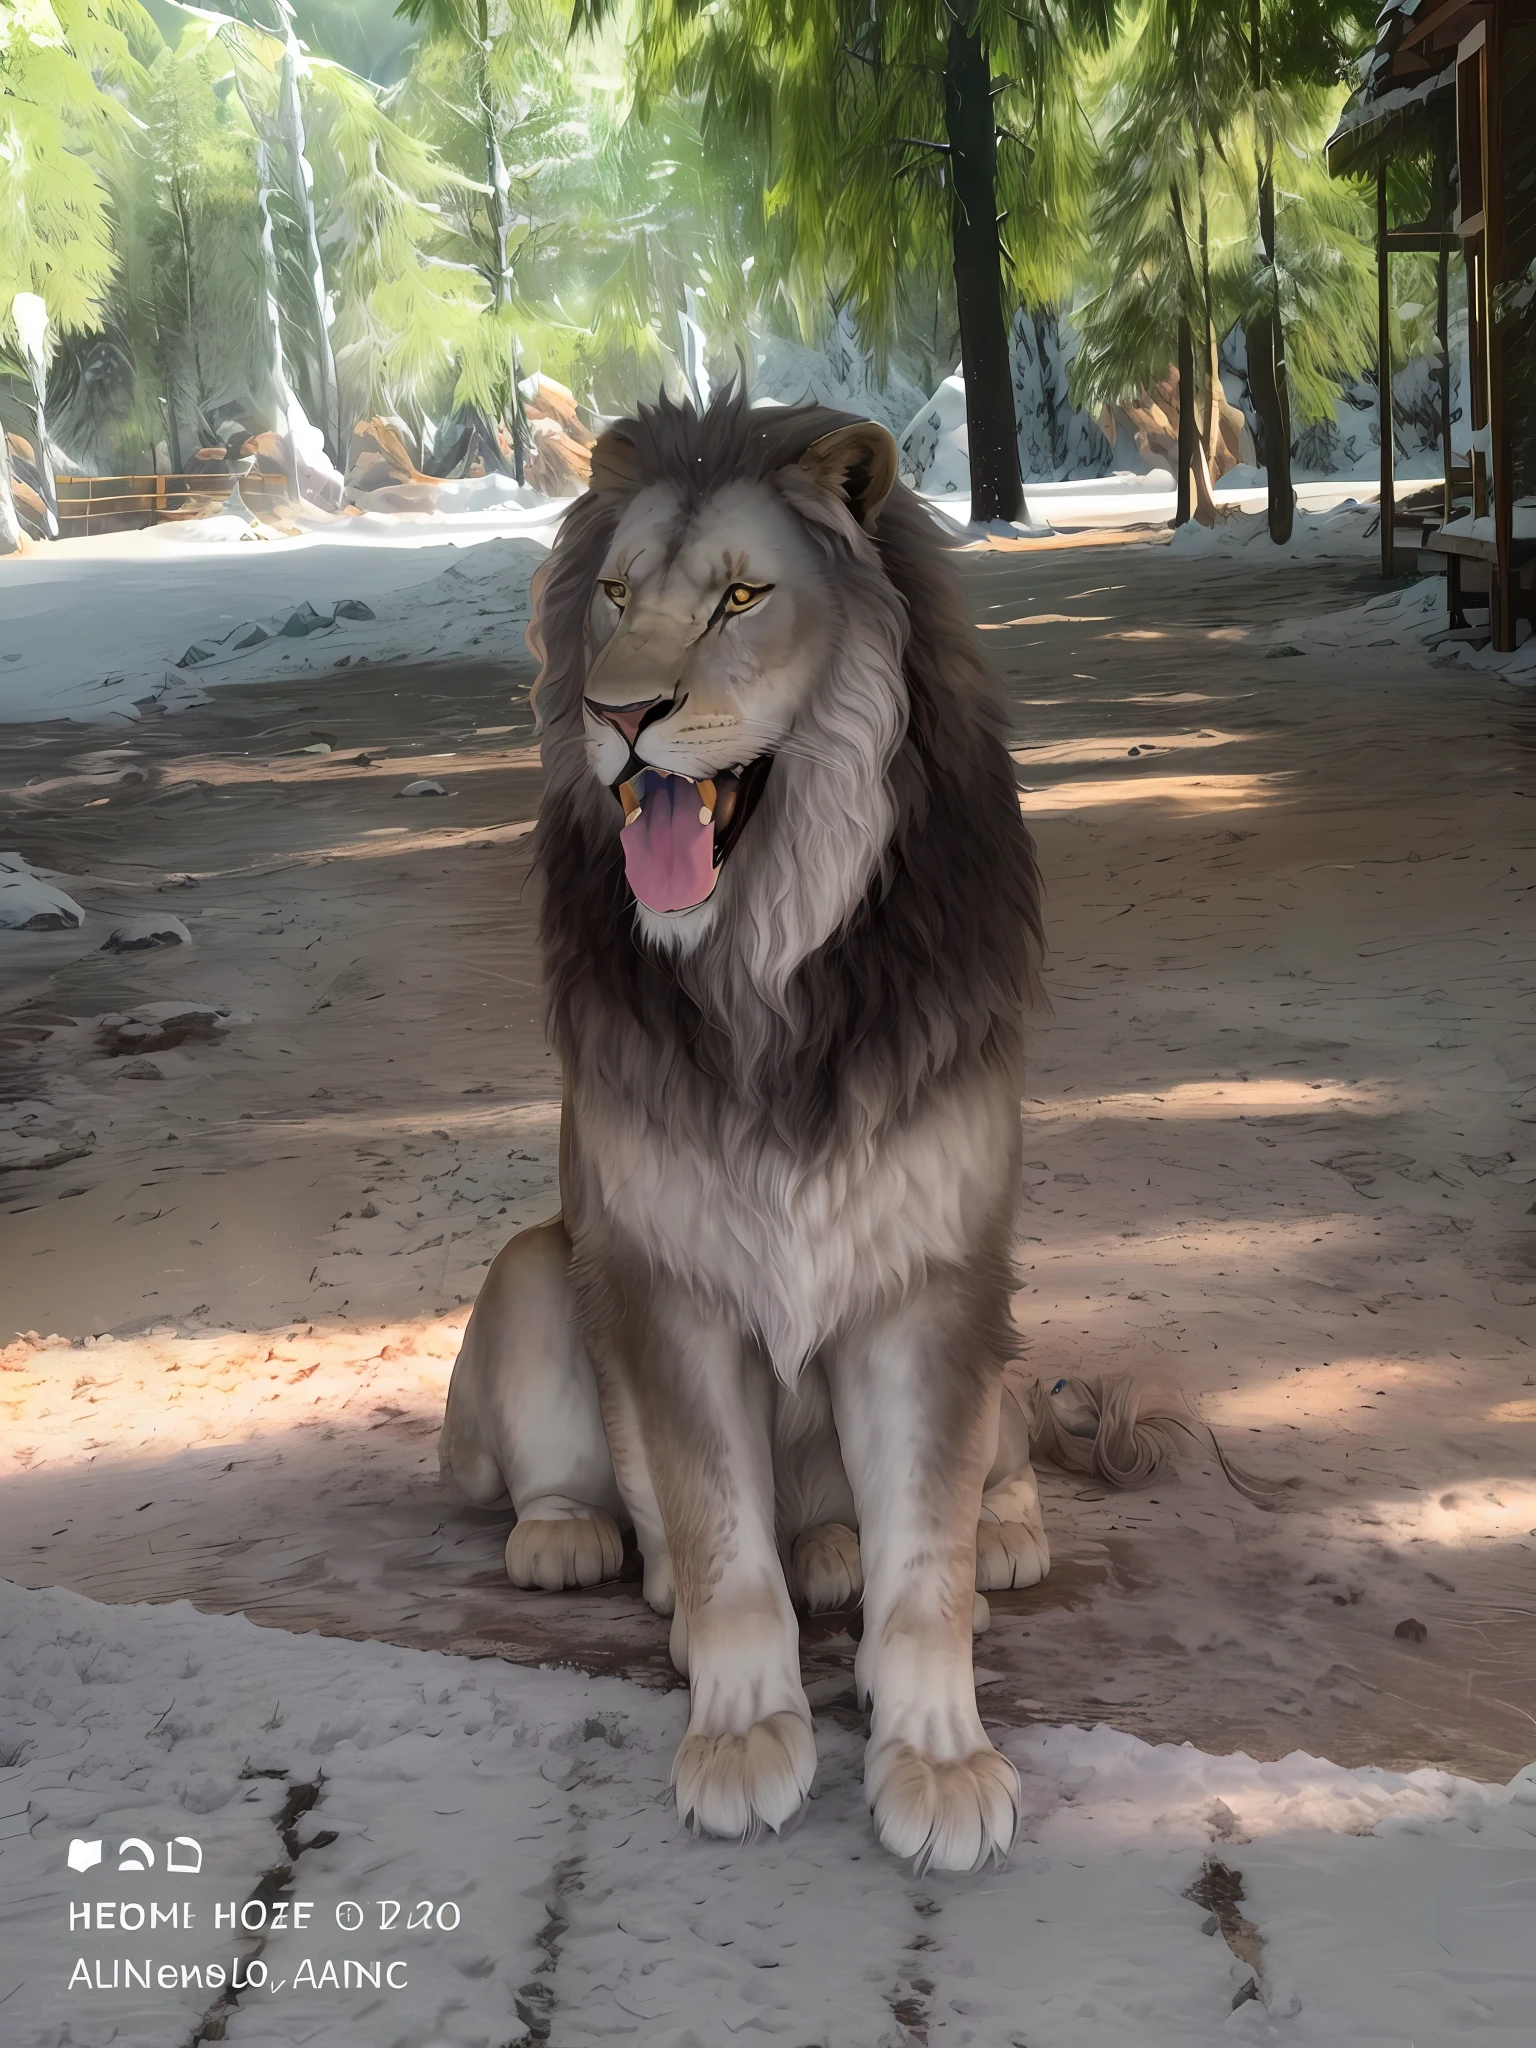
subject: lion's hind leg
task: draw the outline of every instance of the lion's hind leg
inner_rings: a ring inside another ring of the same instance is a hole
[[[858,1535],[854,1529],[840,1522],[825,1522],[802,1532],[794,1541],[791,1560],[790,1583],[794,1597],[807,1615],[842,1611],[857,1604],[863,1593],[863,1576]]]
[[[451,1380],[439,1449],[441,1472],[469,1502],[484,1506],[509,1496],[518,1518],[506,1545],[506,1569],[514,1585],[553,1591],[593,1584],[616,1575],[622,1565],[621,1502],[603,1424],[592,1367],[574,1321],[568,1274],[571,1247],[562,1221],[558,1218],[517,1234],[493,1262],[468,1324]]]
[[[981,1592],[1028,1588],[1040,1582],[1049,1572],[1050,1558],[1037,1482],[1031,1465],[1028,1394],[1024,1384],[1005,1372],[1001,1393],[997,1452],[987,1478],[978,1525],[976,1587]]]

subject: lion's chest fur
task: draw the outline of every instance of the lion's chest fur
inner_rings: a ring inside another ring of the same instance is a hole
[[[577,1241],[600,1253],[604,1236],[613,1236],[763,1341],[779,1377],[791,1384],[805,1361],[826,1339],[899,1303],[935,1268],[964,1265],[1012,1207],[1018,1179],[1018,1092],[1006,1074],[975,1071],[931,1094],[912,1114],[857,1142],[801,1156],[729,1104],[707,1128],[684,1116],[663,1120],[597,1086],[573,1086],[568,1213]]]

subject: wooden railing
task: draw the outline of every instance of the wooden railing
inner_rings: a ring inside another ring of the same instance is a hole
[[[64,538],[147,527],[160,522],[207,516],[223,503],[236,483],[249,509],[259,512],[287,494],[287,479],[253,472],[238,479],[228,473],[206,472],[166,475],[56,476],[60,532]]]

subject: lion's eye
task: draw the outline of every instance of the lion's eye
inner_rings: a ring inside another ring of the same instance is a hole
[[[627,583],[621,579],[604,579],[601,586],[612,603],[620,610],[624,609],[629,593]]]
[[[770,584],[754,585],[739,582],[730,586],[726,593],[726,610],[735,613],[745,611],[758,603],[774,587]]]

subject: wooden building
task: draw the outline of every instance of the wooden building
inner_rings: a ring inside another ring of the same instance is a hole
[[[1396,250],[1439,254],[1440,396],[1445,473],[1436,529],[1425,536],[1429,550],[1445,557],[1452,621],[1463,622],[1462,602],[1486,590],[1492,644],[1508,650],[1536,619],[1536,0],[1387,0],[1364,75],[1326,148],[1332,175],[1375,173],[1379,291],[1383,571],[1393,574],[1399,517],[1394,481],[1389,329],[1391,257]],[[1466,281],[1467,346],[1463,415],[1453,432],[1446,294],[1450,251],[1459,247]],[[1424,218],[1393,221],[1391,195],[1394,159],[1400,155],[1427,169],[1430,205]]]

